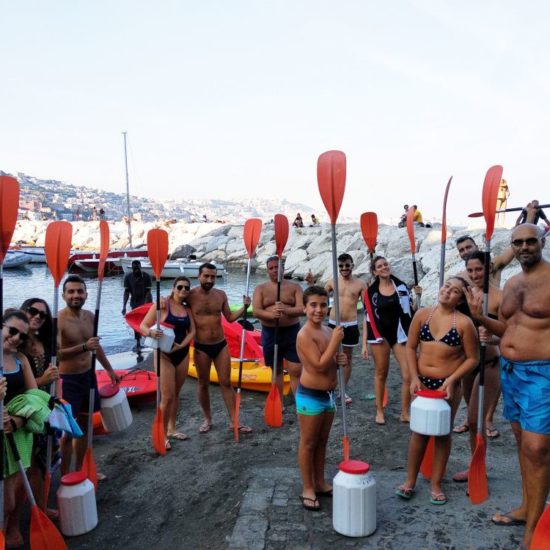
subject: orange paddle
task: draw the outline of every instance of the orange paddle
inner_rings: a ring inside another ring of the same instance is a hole
[[[545,510],[540,517],[534,530],[533,537],[531,541],[530,550],[548,550],[548,541],[550,541],[550,506],[547,505]]]
[[[446,219],[446,212],[448,195],[450,187],[452,180],[452,176],[451,176],[446,186],[444,195],[443,204],[442,224],[441,237],[441,247],[440,264],[439,283],[440,289],[443,285],[444,281],[445,269],[444,271],[445,263],[446,241],[447,234]]]
[[[471,504],[480,504],[488,498],[488,487],[486,469],[486,452],[485,441],[483,437],[484,423],[484,384],[486,343],[482,341],[480,347],[479,372],[479,388],[476,445],[470,464],[468,478],[468,490]],[[488,303],[490,260],[490,242],[494,229],[496,203],[503,170],[502,166],[497,165],[490,168],[487,172],[484,183],[482,195],[483,210],[486,223],[486,233],[485,237],[486,245],[484,267],[483,298],[483,315],[488,316]]]
[[[281,427],[283,424],[281,395],[276,385],[278,362],[278,339],[279,319],[277,318],[275,322],[274,337],[274,349],[272,379],[272,387],[267,397],[264,412],[264,420],[267,425],[273,427]],[[276,214],[274,217],[274,223],[276,248],[278,259],[277,290],[276,301],[280,303],[281,286],[283,267],[282,254],[288,239],[289,229],[288,219],[283,214]]]
[[[430,480],[432,476],[433,462],[434,453],[435,445],[435,440],[434,436],[430,436],[427,446],[424,453],[423,459],[420,466],[420,472],[426,479]]]
[[[255,218],[250,218],[245,223],[243,233],[243,238],[248,257],[245,294],[247,297],[249,293],[249,289],[251,266],[251,261],[260,238],[262,227],[262,220]],[[234,437],[237,443],[239,440],[239,418],[241,399],[242,373],[244,357],[245,335],[245,330],[247,311],[247,306],[244,311],[243,318],[239,365],[239,370],[238,383],[235,402],[235,409],[233,421]]]
[[[408,236],[409,240],[413,266],[414,280],[416,287],[418,284],[418,276],[416,259],[415,255],[416,251],[415,235],[414,230],[414,211],[413,207],[410,207],[407,212],[407,224],[406,222]],[[420,294],[417,298],[417,307],[420,308]]]
[[[321,197],[331,221],[332,250],[334,301],[334,306],[336,326],[340,325],[337,255],[336,230],[336,223],[343,199],[346,179],[346,156],[342,151],[326,151],[318,157],[317,172],[318,185]],[[345,391],[345,383],[343,370],[339,365],[338,374],[342,407],[343,433],[343,444],[344,460],[349,460],[350,452],[346,420]],[[338,352],[343,350],[341,344]]]
[[[156,278],[156,290],[157,298],[156,302],[157,318],[157,330],[161,330],[160,323],[160,281],[163,268],[168,256],[169,241],[167,232],[161,229],[151,229],[147,235],[147,242],[148,254],[154,274]],[[163,412],[160,407],[160,366],[161,352],[160,347],[157,342],[157,373],[156,412],[152,426],[152,438],[153,446],[157,453],[162,456],[166,455],[166,442]]]
[[[96,491],[98,486],[97,470],[92,450],[93,440],[93,419],[95,395],[95,389],[91,388],[89,394],[89,403],[87,433],[88,444],[86,452],[83,459],[82,470],[86,476],[93,484]],[[99,225],[100,233],[100,251],[98,269],[98,288],[94,320],[93,336],[97,337],[98,333],[100,306],[102,286],[105,264],[109,248],[109,228],[106,220],[101,220]],[[95,377],[96,353],[95,350],[92,354],[91,367]]]
[[[20,456],[12,433],[8,433],[7,438],[13,457],[17,463],[27,496],[31,506],[30,535],[30,548],[33,550],[66,550],[67,547],[61,534],[47,516],[37,505],[31,488]]]
[[[19,205],[19,183],[15,178],[8,176],[0,176],[0,313],[3,313],[3,263],[11,241],[16,224]],[[4,466],[3,462],[4,458],[4,442],[3,421],[0,426],[0,549],[5,548],[5,540],[3,528],[4,516]],[[3,377],[3,332],[0,330],[0,377]],[[0,418],[3,418],[4,413],[3,406],[3,399],[0,402]]]
[[[66,270],[70,253],[72,237],[72,226],[69,222],[63,221],[56,221],[51,223],[47,226],[45,240],[45,250],[46,262],[54,280],[54,291],[52,315],[51,366],[55,367],[57,363],[56,358],[57,336],[58,291],[61,280]],[[52,435],[48,435],[47,442],[47,451],[46,456],[47,464],[45,472],[43,501],[42,505],[44,509],[47,507],[48,496],[51,482],[51,459],[53,443]],[[56,395],[56,383],[50,383],[50,394],[52,397]]]

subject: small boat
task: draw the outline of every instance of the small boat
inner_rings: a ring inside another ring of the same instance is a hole
[[[75,252],[69,257],[68,264],[68,271],[73,273],[78,272],[92,275],[97,274],[97,270],[99,263],[99,252]],[[124,258],[128,258],[130,262],[134,259],[143,257],[147,252],[144,248],[138,249],[116,250],[110,250],[106,259],[105,268],[105,274],[110,275],[118,274],[122,273],[122,269],[118,261]]]
[[[17,245],[10,247],[10,251],[26,253],[31,258],[30,263],[46,263],[46,260],[44,247],[33,246],[29,245]]]
[[[3,269],[14,268],[19,268],[24,267],[31,262],[31,257],[25,253],[21,252],[12,251],[8,250],[3,263]]]
[[[166,279],[172,279],[180,276],[184,276],[190,278],[198,278],[199,272],[199,267],[205,262],[192,259],[179,259],[175,260],[167,260],[162,271],[161,278]],[[149,258],[145,257],[139,258],[123,258],[118,261],[125,274],[132,272],[131,262],[135,259],[139,259],[141,263],[141,270],[147,273],[154,278],[154,274],[152,268]],[[223,277],[227,274],[223,264],[213,263],[216,267],[218,277]]]

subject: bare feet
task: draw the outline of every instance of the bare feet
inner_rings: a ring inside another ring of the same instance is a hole
[[[377,413],[375,419],[376,424],[381,425],[385,425],[385,421],[384,414],[382,413]]]
[[[400,422],[405,423],[409,423],[410,421],[410,415],[408,414],[403,414],[403,412],[400,416]]]
[[[211,430],[212,426],[212,425],[211,421],[206,420],[205,419],[199,428],[199,433],[203,434],[207,433]]]

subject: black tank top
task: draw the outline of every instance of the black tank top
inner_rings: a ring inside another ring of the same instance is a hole
[[[26,388],[22,365],[20,358],[14,357],[16,365],[16,370],[8,372],[4,370],[4,376],[7,381],[7,388],[5,400],[6,405],[15,397],[25,392]]]

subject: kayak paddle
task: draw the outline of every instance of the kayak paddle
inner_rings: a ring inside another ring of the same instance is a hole
[[[262,220],[255,218],[251,218],[246,221],[244,225],[243,236],[244,243],[248,256],[245,294],[248,298],[250,281],[251,261],[253,257],[260,238],[262,227]],[[237,443],[239,440],[239,417],[241,398],[242,374],[244,357],[245,335],[245,330],[247,312],[248,306],[245,306],[243,317],[240,352],[238,382],[235,403],[235,408],[233,420],[234,438]]]
[[[501,213],[521,211],[525,208],[523,207],[510,207],[512,208],[508,208],[495,211],[495,214]],[[476,212],[468,215],[468,217],[474,218],[479,217],[485,216],[485,212]],[[543,204],[538,206],[538,208],[549,208],[550,204]]]
[[[100,251],[98,269],[98,287],[94,319],[93,336],[97,337],[98,333],[100,306],[102,286],[104,275],[105,264],[109,248],[109,229],[108,224],[105,220],[101,220],[99,224],[100,234]],[[86,476],[93,484],[96,491],[98,486],[97,471],[92,449],[93,441],[93,421],[95,394],[95,388],[91,388],[89,394],[89,408],[88,413],[87,436],[88,443],[86,452],[83,459],[82,470]],[[96,353],[94,350],[91,360],[91,369],[95,377]]]
[[[409,240],[412,259],[414,278],[414,283],[416,287],[418,284],[418,279],[417,264],[415,255],[416,251],[415,235],[414,230],[414,207],[409,207],[407,214],[407,221],[406,226]],[[417,307],[420,308],[420,296],[417,296]]]
[[[471,504],[480,504],[488,498],[488,487],[486,469],[486,451],[485,440],[483,436],[484,424],[484,385],[486,342],[481,342],[480,346],[479,369],[479,379],[477,423],[476,446],[470,464],[468,476],[468,490]],[[483,299],[483,315],[488,316],[488,301],[490,266],[490,243],[494,228],[496,203],[503,170],[502,166],[496,165],[489,169],[485,177],[482,195],[482,204],[486,225],[485,239],[486,245],[484,264]]]
[[[15,178],[8,176],[0,176],[0,314],[3,314],[3,263],[11,241],[16,224],[19,205],[19,183]],[[3,421],[0,424],[0,548],[4,548],[5,544],[4,529],[4,442]],[[0,331],[0,379],[3,375],[3,331]],[[3,419],[4,413],[4,405],[3,400],[0,400],[0,419]]]
[[[28,499],[31,506],[30,535],[30,548],[33,550],[66,550],[67,547],[61,534],[52,522],[42,510],[37,505],[20,456],[17,447],[13,434],[9,432],[7,439],[14,459],[17,463],[18,467]]]
[[[63,221],[54,221],[49,224],[46,229],[45,244],[45,255],[48,268],[54,280],[54,290],[52,314],[51,364],[54,368],[57,363],[56,353],[57,343],[58,290],[62,278],[66,270],[70,253],[72,238],[72,226],[69,222]],[[46,510],[51,480],[51,461],[53,442],[53,436],[50,434],[47,439],[47,446],[43,501],[42,506]],[[49,391],[52,397],[56,396],[57,383],[51,382]]]
[[[151,229],[147,235],[147,242],[148,254],[154,274],[156,278],[156,300],[157,322],[157,330],[161,330],[160,321],[160,281],[163,268],[168,256],[169,241],[167,232],[161,229]],[[162,456],[166,455],[166,442],[163,411],[160,407],[160,370],[161,352],[159,342],[157,342],[157,374],[156,411],[152,426],[152,438],[153,446],[157,453]]]
[[[547,550],[548,544],[549,539],[550,541],[550,507],[547,502],[546,508],[540,517],[534,530],[533,537],[531,541],[530,550]]]
[[[446,212],[448,195],[450,187],[452,180],[452,176],[451,176],[446,186],[445,191],[443,202],[442,224],[441,235],[441,248],[440,261],[439,284],[440,289],[444,285],[445,267],[446,240],[447,235],[446,216]]]
[[[334,302],[335,319],[336,326],[340,326],[339,296],[336,233],[336,223],[343,199],[346,179],[346,157],[343,152],[332,150],[321,154],[318,159],[317,170],[318,185],[321,197],[329,216],[331,225]],[[343,441],[344,460],[349,460],[350,452],[349,441],[347,433],[345,397],[345,381],[342,367],[338,366],[338,374],[342,407]],[[340,344],[338,352],[342,352],[342,345]]]
[[[274,349],[272,373],[272,385],[266,400],[264,411],[264,420],[267,425],[273,427],[280,427],[283,425],[282,408],[282,397],[276,385],[278,365],[278,340],[279,318],[275,319],[274,338]],[[288,239],[289,229],[288,219],[283,214],[276,214],[274,217],[274,224],[276,248],[278,259],[277,287],[276,302],[280,302],[282,276],[283,266],[282,255]]]

